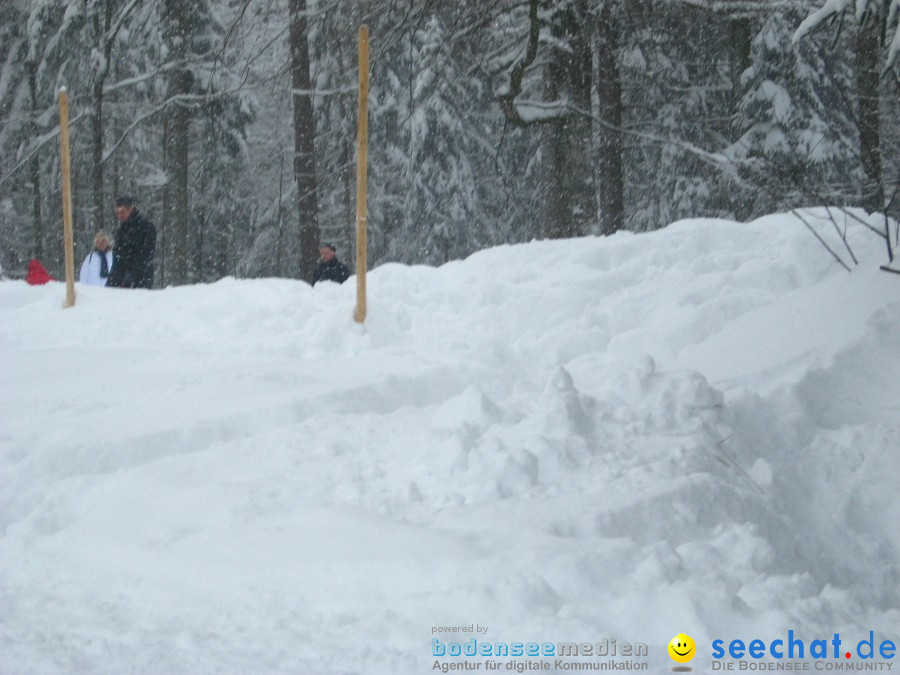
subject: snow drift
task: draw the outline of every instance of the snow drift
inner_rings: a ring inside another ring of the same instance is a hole
[[[781,637],[790,629],[811,639],[838,633],[899,638],[900,492],[900,285],[878,269],[884,243],[851,221],[847,236],[862,263],[848,275],[792,216],[778,215],[747,223],[691,219],[650,234],[537,242],[488,250],[438,268],[383,265],[369,275],[369,317],[364,327],[351,321],[355,286],[230,278],[210,285],[141,292],[79,287],[76,307],[62,310],[63,286],[0,282],[0,672],[431,673],[433,627],[476,624],[489,628],[485,639],[594,642],[605,639],[647,643],[653,668],[669,668],[665,646],[675,633],[688,632],[699,645],[695,670],[708,671],[713,638]]]

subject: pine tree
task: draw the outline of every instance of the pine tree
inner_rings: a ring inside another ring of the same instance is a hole
[[[728,151],[740,164],[740,174],[747,182],[743,189],[752,205],[751,215],[759,215],[767,211],[788,209],[811,203],[846,204],[853,198],[848,189],[853,177],[855,136],[854,121],[841,103],[852,88],[853,76],[848,64],[828,64],[819,48],[808,42],[792,48],[791,37],[798,15],[778,12],[768,17],[753,41],[751,65],[743,75],[744,94],[738,113],[743,134]]]

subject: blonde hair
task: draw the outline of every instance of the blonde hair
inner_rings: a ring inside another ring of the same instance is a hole
[[[95,235],[94,240],[94,246],[97,247],[101,241],[106,241],[107,245],[109,245],[110,241],[109,237],[105,231],[101,230]]]

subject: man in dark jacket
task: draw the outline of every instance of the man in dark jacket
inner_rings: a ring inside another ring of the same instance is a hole
[[[141,215],[135,205],[135,200],[130,197],[122,197],[116,200],[115,214],[120,223],[115,238],[113,253],[113,265],[107,283],[108,287],[137,288],[152,288],[154,273],[154,259],[156,240],[156,227]]]
[[[329,243],[324,243],[320,245],[320,258],[314,273],[312,284],[314,285],[320,281],[332,281],[341,284],[349,278],[350,274],[346,266],[337,259],[335,247]]]

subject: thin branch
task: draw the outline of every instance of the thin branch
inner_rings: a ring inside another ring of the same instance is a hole
[[[114,155],[116,151],[132,131],[143,122],[161,112],[169,105],[169,100],[145,114],[140,116],[136,119],[127,127],[118,140],[104,155],[101,161],[104,163]]]
[[[103,94],[106,95],[120,89],[126,88],[156,77],[180,65],[174,62],[169,62],[159,66],[156,70],[122,80],[104,87]]]
[[[290,92],[292,96],[317,96],[321,97],[330,96],[338,96],[356,94],[358,90],[357,84],[356,85],[335,89],[298,89],[292,88]]]
[[[126,7],[122,9],[117,20],[110,28],[104,37],[104,41],[110,41],[114,40],[121,29],[125,21],[141,0],[131,0]]]
[[[181,94],[168,98],[151,111],[137,118],[124,132],[112,148],[104,154],[102,162],[106,162],[115,152],[134,129],[147,119],[157,114],[170,105],[188,105],[198,103],[208,103],[225,98],[242,90],[246,81],[246,73],[244,79],[236,87],[211,94]]]
[[[769,166],[776,174],[780,179],[786,181],[795,188],[806,195],[811,197],[820,204],[827,205],[829,200],[821,193],[795,177],[791,172],[783,171],[781,166],[776,163],[773,159],[765,155],[761,155],[756,158]],[[884,237],[886,235],[848,209],[843,207],[838,207],[848,217],[880,237]],[[744,144],[742,140],[735,143],[744,150],[748,150],[751,148]],[[725,161],[730,164],[735,163],[735,160],[730,160],[726,158]]]
[[[509,90],[498,98],[501,109],[509,122],[518,127],[526,128],[537,120],[526,120],[521,116],[514,100],[522,92],[522,82],[526,69],[533,64],[537,54],[540,30],[540,25],[538,19],[538,0],[529,0],[529,32],[528,43],[524,57],[516,63],[510,74]]]
[[[846,211],[845,214],[845,226],[842,232],[832,212],[831,207],[826,207],[826,212],[828,213],[829,219],[833,225],[838,235],[841,239],[855,266],[859,264],[859,263],[847,240],[846,217]]]
[[[17,171],[25,166],[38,152],[44,146],[51,141],[53,141],[60,135],[60,127],[58,126],[51,131],[39,137],[36,143],[15,166],[11,169],[7,175],[0,178],[0,187],[9,180]],[[87,113],[82,113],[69,120],[69,127],[76,126],[82,119],[86,117]]]
[[[893,193],[884,210],[885,228],[885,234],[889,263],[894,262],[894,254],[893,247],[891,240],[890,228],[888,214],[891,206],[897,197],[900,190],[900,178],[898,178],[898,182],[894,189]],[[898,225],[898,235],[897,239],[900,240],[900,222]],[[900,246],[900,241],[896,243]]]
[[[810,231],[819,241],[826,250],[834,257],[837,262],[849,272],[853,271],[852,270],[825,241],[814,228],[802,215],[799,209],[795,209],[790,212],[797,217]]]

